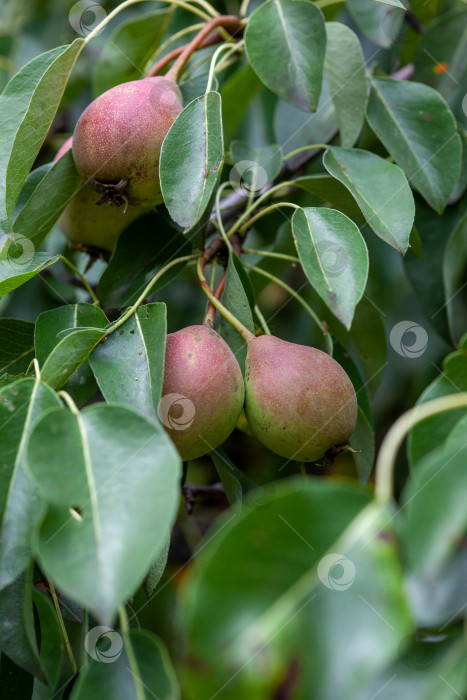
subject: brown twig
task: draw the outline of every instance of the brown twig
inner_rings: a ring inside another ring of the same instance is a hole
[[[206,24],[198,33],[184,48],[173,65],[166,74],[167,78],[176,82],[181,72],[191,56],[200,46],[206,37],[215,29],[220,26],[232,31],[232,37],[240,29],[244,26],[244,22],[238,17],[233,15],[221,15],[210,20]]]
[[[145,77],[153,77],[158,75],[162,69],[166,67],[167,65],[180,56],[188,44],[185,44],[164,55],[148,72]],[[197,49],[203,48],[222,42],[222,37],[217,30],[204,39]]]
[[[186,509],[188,514],[192,514],[195,503],[196,505],[198,495],[211,496],[225,495],[224,487],[220,481],[211,485],[206,485],[189,483],[185,483],[182,487],[182,493],[184,497]]]

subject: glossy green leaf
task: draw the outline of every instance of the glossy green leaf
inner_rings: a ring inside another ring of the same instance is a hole
[[[241,502],[245,496],[248,502],[248,494],[259,491],[257,485],[242,472],[232,461],[222,449],[218,448],[210,453],[214,465],[224,487],[225,492],[230,505],[232,506]]]
[[[357,421],[355,430],[349,441],[349,445],[356,452],[352,455],[355,463],[360,483],[363,487],[366,485],[373,470],[375,454],[375,440],[373,430],[365,414],[359,406],[358,408]]]
[[[118,606],[131,595],[141,582],[169,534],[177,508],[179,495],[180,459],[170,439],[159,425],[124,407],[94,404],[77,416],[65,410],[53,410],[36,423],[29,440],[27,450],[28,467],[48,505],[35,540],[35,549],[43,567],[64,593],[85,606],[104,624],[110,624]]]
[[[253,69],[267,87],[285,101],[304,111],[310,112],[316,109],[321,90],[326,39],[324,18],[320,10],[314,5],[306,0],[272,0],[261,5],[250,16],[245,34],[245,44],[247,56]]]
[[[403,171],[397,166],[384,160],[375,154],[359,149],[348,149],[332,147],[324,155],[323,162],[328,172],[346,186],[354,197],[367,221],[376,234],[403,254],[407,249],[415,214],[415,208],[413,196]]]
[[[358,26],[369,39],[380,47],[389,48],[393,43],[397,37],[402,26],[405,10],[396,6],[392,7],[382,3],[366,0],[346,0],[346,6]]]
[[[447,315],[451,338],[454,344],[458,342],[467,329],[466,293],[467,271],[467,216],[464,216],[450,236],[445,248],[443,262],[443,276]]]
[[[39,504],[37,490],[25,470],[24,459],[25,445],[33,425],[46,411],[59,405],[58,399],[48,386],[32,378],[25,378],[12,383],[0,389],[0,463],[3,467],[0,471],[0,524],[1,528],[0,551],[0,587],[6,586],[25,570],[31,557],[31,541],[33,529],[39,513]]]
[[[252,193],[260,194],[265,186],[272,183],[281,169],[283,153],[281,147],[276,144],[254,148],[245,143],[238,141],[233,141],[230,145],[230,156],[234,165],[230,172],[229,177],[231,183],[237,192],[242,192],[247,196]]]
[[[166,567],[167,563],[170,546],[170,534],[166,541],[162,546],[160,551],[152,563],[146,576],[143,582],[143,588],[149,601],[155,591],[159,582],[162,577]]]
[[[305,190],[318,197],[328,204],[339,209],[342,213],[351,218],[363,222],[364,218],[360,209],[346,187],[333,177],[327,174],[312,174],[299,177],[294,181],[298,187]]]
[[[119,634],[114,642],[122,652],[112,663],[97,661],[92,661],[81,674],[71,693],[71,700],[101,700],[106,697],[116,700],[180,700],[180,692],[178,683],[165,646],[157,637],[149,632],[132,631],[122,640]]]
[[[222,102],[222,118],[225,144],[228,146],[235,135],[246,113],[250,103],[262,88],[262,83],[248,64],[238,69],[222,86],[220,90]],[[241,94],[242,99],[237,98]]]
[[[372,0],[374,1],[383,3],[383,4],[395,7],[401,8],[405,10],[406,9],[404,5],[399,1],[401,0]]]
[[[141,294],[155,273],[174,258],[191,254],[192,248],[190,237],[173,230],[163,219],[155,214],[149,214],[128,227],[117,241],[117,245],[109,263],[101,276],[98,287],[98,295],[105,307],[115,307],[119,308],[133,304]],[[158,290],[179,274],[187,263],[182,263],[168,270],[153,288],[152,292]]]
[[[0,153],[0,227],[9,232],[14,207],[28,173],[31,168],[56,112],[69,76],[83,43],[83,39],[75,39],[72,44],[59,47],[38,56],[24,66],[10,81],[0,97],[0,130],[2,134]]]
[[[361,371],[358,367],[345,348],[336,340],[333,346],[333,357],[345,370],[352,382],[356,393],[358,406],[364,414],[369,427],[373,427],[373,417],[370,405],[366,383],[364,381]]]
[[[40,245],[83,181],[75,167],[72,155],[71,149],[53,165],[39,183],[29,199],[16,218],[13,226],[16,235],[24,236],[30,240],[35,250]]]
[[[32,593],[32,597],[35,609],[39,618],[40,630],[40,660],[46,677],[48,682],[48,690],[54,689],[58,683],[59,679],[62,662],[62,637],[55,609],[49,597],[34,587]]]
[[[142,306],[119,328],[98,345],[92,353],[89,360],[97,381],[106,401],[119,403],[135,409],[149,418],[156,420],[157,408],[161,397],[164,371],[165,345],[167,328],[166,317],[166,305],[162,303],[153,303]]]
[[[162,9],[150,12],[138,17],[130,19],[117,26],[110,36],[101,53],[94,69],[93,84],[94,92],[96,96],[121,83],[139,79],[142,75],[146,64],[160,43],[167,29],[171,16],[171,10]]]
[[[45,681],[45,676],[40,661],[34,625],[32,597],[33,584],[32,579],[32,565],[28,571],[22,574],[11,584],[0,591],[0,648],[17,665],[31,674]]]
[[[299,257],[304,271],[311,284],[326,304],[341,322],[349,329],[351,325],[356,306],[363,294],[367,282],[369,264],[367,248],[358,228],[348,217],[334,209],[306,207],[295,211],[292,220],[292,229]]]
[[[48,172],[53,166],[53,162],[49,162],[36,168],[29,173],[23,186],[15,206],[14,215],[15,219],[31,197],[35,190]]]
[[[54,348],[46,360],[42,368],[41,373],[42,380],[54,389],[60,389],[83,363],[94,348],[104,336],[105,330],[98,328],[90,328],[86,327],[72,332],[62,339]]]
[[[459,409],[445,412],[426,419],[419,423],[410,431],[408,439],[408,454],[410,463],[415,469],[420,460],[442,444],[455,424],[463,415],[465,411]],[[432,399],[460,392],[467,392],[467,350],[461,349],[449,355],[444,360],[442,370],[437,378],[426,387],[417,401],[417,406]]]
[[[11,375],[26,372],[34,356],[34,324],[30,322],[12,318],[0,318],[0,375],[7,373]]]
[[[227,276],[224,291],[221,298],[222,302],[231,313],[253,333],[255,329],[253,317],[254,300],[251,285],[242,265],[236,254],[231,252],[227,269]],[[247,352],[247,345],[245,341],[229,322],[222,317],[220,323],[220,334],[229,345],[244,373]]]
[[[59,255],[53,255],[43,252],[34,252],[34,247],[29,239],[20,235],[13,234],[4,241],[0,240],[0,246],[3,242],[3,247],[0,251],[0,298],[22,285],[38,274],[38,273],[47,268],[59,260]]]
[[[327,39],[325,61],[325,68],[332,97],[339,125],[341,146],[352,147],[359,136],[363,126],[367,99],[366,72],[364,59],[359,41],[353,30],[338,22],[326,22],[326,29]]]
[[[372,128],[386,148],[406,174],[413,187],[418,190],[430,205],[439,212],[443,211],[451,193],[459,178],[462,154],[462,147],[455,120],[449,108],[438,92],[427,86],[419,83],[372,77],[370,98],[367,109],[367,118]]]
[[[205,671],[221,670],[238,683],[237,694],[242,690],[242,678],[254,679],[261,690],[283,677],[291,658],[301,658],[305,648],[307,663],[300,666],[295,688],[298,697],[337,698],[352,688],[354,692],[382,668],[393,656],[401,639],[411,628],[394,541],[388,528],[389,514],[373,505],[360,512],[369,497],[360,490],[343,484],[311,480],[306,483],[291,483],[278,487],[274,499],[239,515],[223,526],[198,558],[198,562],[185,587],[182,612],[190,650]],[[271,697],[271,685],[268,694],[259,692],[257,698]],[[213,674],[210,689],[212,694],[217,679]],[[375,537],[383,529],[386,537]],[[369,633],[373,644],[367,644]],[[229,605],[222,604],[227,596]]]
[[[320,143],[329,143],[338,131],[339,127],[335,108],[332,100],[328,80],[324,72],[321,94],[316,111],[311,114],[300,110],[285,101],[278,100],[274,113],[274,130],[275,138],[283,149],[284,153],[288,154],[302,146]],[[310,150],[293,156],[286,161],[286,165],[293,171],[303,162],[307,160],[314,153]]]
[[[164,201],[172,219],[187,232],[199,222],[207,207],[220,176],[223,163],[223,143],[220,95],[216,92],[209,92],[187,105],[172,125],[162,145],[160,161],[160,173],[161,187]]]

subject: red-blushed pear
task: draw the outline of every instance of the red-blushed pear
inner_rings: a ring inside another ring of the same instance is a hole
[[[158,410],[159,418],[175,444],[183,460],[194,459],[207,453],[221,444],[232,433],[242,409],[244,401],[244,382],[238,362],[227,344],[218,333],[207,326],[195,325],[167,335],[164,379],[162,397]]]
[[[102,200],[121,206],[129,203],[134,205],[155,206],[162,202],[158,168],[162,143],[170,127],[182,109],[179,90],[175,82],[162,76],[156,76],[120,84],[99,95],[84,111],[77,122],[73,137],[73,155],[78,172],[100,192]]]
[[[324,455],[329,448],[346,442],[356,428],[357,404],[355,390],[347,374],[333,358],[316,348],[294,344],[269,335],[264,335],[249,341],[245,375],[246,393],[245,409],[248,422],[254,435],[272,451],[283,457],[301,462],[315,461]]]
[[[84,183],[75,194],[59,219],[58,226],[72,245],[112,252],[118,239],[125,228],[134,220],[151,210],[149,207],[135,207],[130,205],[126,207],[116,207],[105,204],[97,205],[100,195],[93,187]],[[62,155],[72,148],[72,136],[62,146],[57,153],[54,160],[58,160]]]

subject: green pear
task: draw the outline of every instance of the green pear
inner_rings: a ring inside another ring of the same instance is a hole
[[[245,411],[248,422],[254,435],[272,451],[283,457],[301,462],[315,461],[321,457],[333,446],[339,445],[348,440],[356,427],[357,405],[355,390],[348,376],[339,364],[327,354],[315,348],[290,343],[273,336],[264,335],[249,341],[245,375],[246,391]]]
[[[97,205],[100,195],[90,184],[83,184],[75,194],[58,220],[58,226],[66,237],[73,245],[113,252],[117,241],[124,229],[136,219],[152,209],[149,207],[137,207],[130,205],[126,207],[118,207],[105,203]],[[61,146],[53,161],[57,160],[66,152],[72,148],[72,136]]]
[[[175,444],[183,460],[190,460],[206,454],[224,442],[234,429],[242,409],[244,401],[244,384],[241,370],[235,357],[227,344],[218,333],[205,325],[194,325],[167,335],[164,379],[162,397],[158,410],[159,418]]]
[[[162,143],[170,127],[182,109],[179,91],[176,83],[162,76],[156,76],[120,84],[99,95],[84,111],[78,120],[73,136],[73,155],[78,172],[101,193],[102,199],[118,205],[130,204],[142,206],[155,206],[163,202],[159,179],[159,160]]]

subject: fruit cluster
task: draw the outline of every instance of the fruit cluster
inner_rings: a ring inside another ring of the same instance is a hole
[[[174,400],[169,410],[173,410],[175,422],[163,421],[183,460],[188,460],[204,455],[220,445],[233,431],[244,405],[247,419],[253,434],[265,445],[280,456],[302,462],[316,461],[332,447],[348,440],[355,428],[357,409],[356,395],[351,381],[340,365],[327,354],[315,348],[290,343],[269,335],[256,336],[249,342],[244,382],[239,364],[226,342],[211,327],[200,325],[189,327],[168,335],[167,339],[163,395],[188,399],[192,408],[189,422],[178,421],[177,411],[183,408],[183,401]]]

